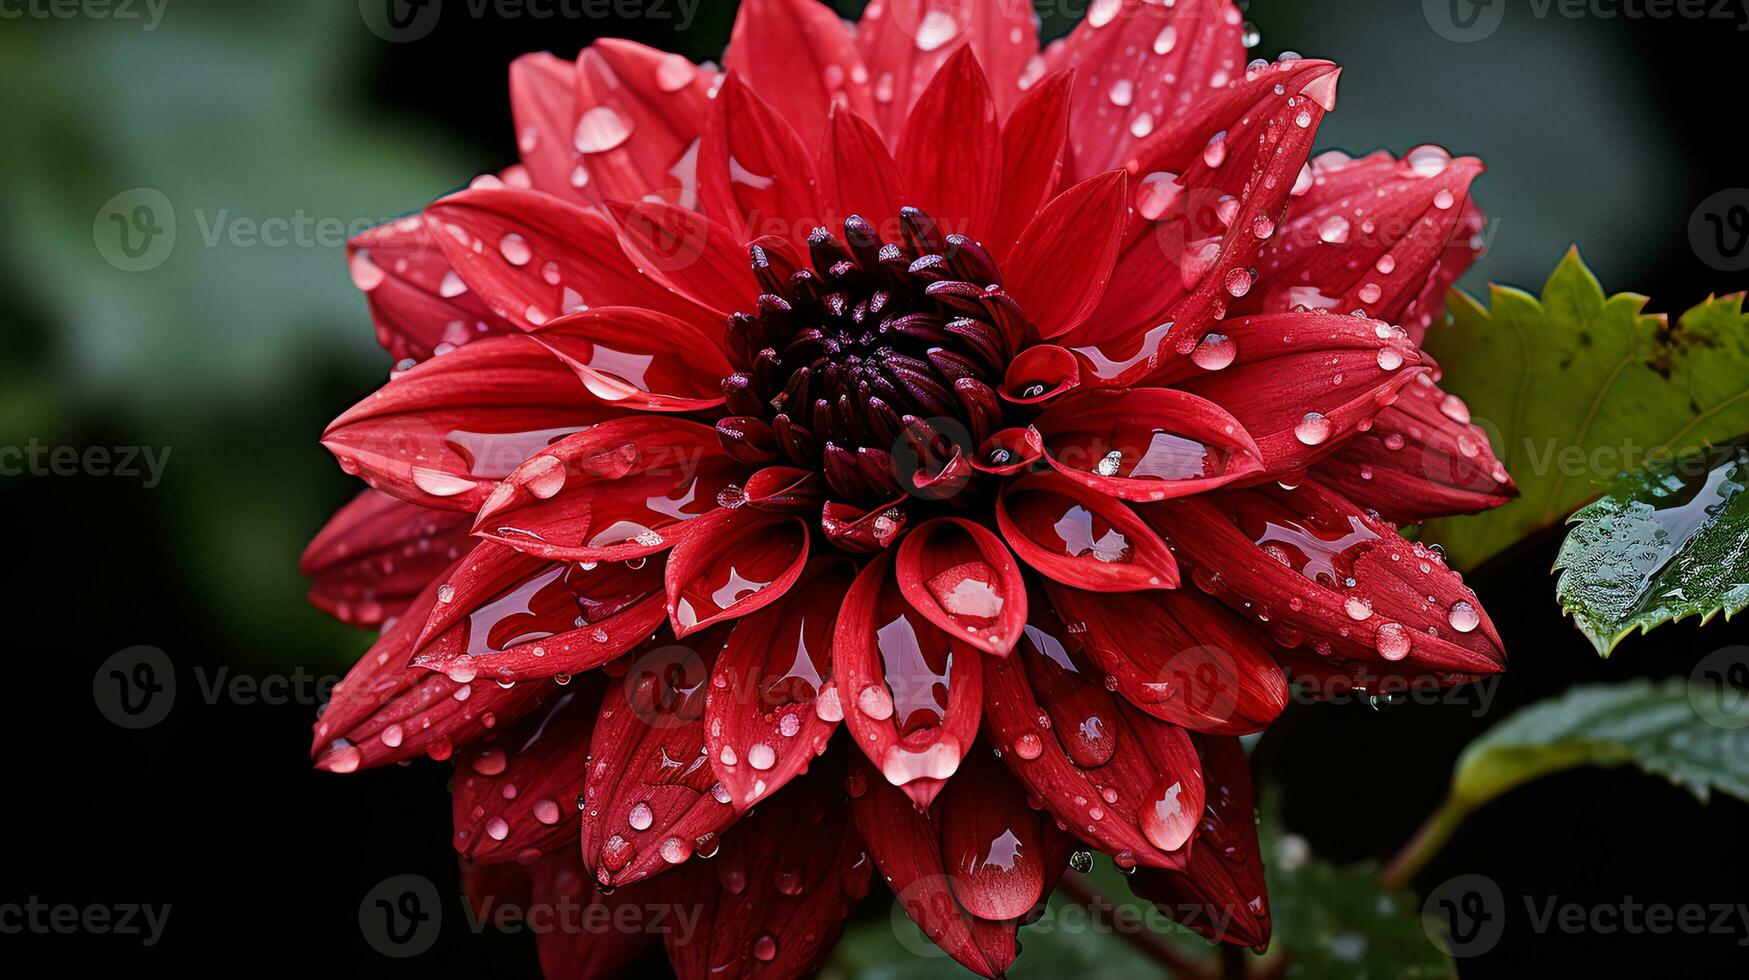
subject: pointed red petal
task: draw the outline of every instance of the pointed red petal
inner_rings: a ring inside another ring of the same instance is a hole
[[[482,543],[443,580],[436,605],[414,652],[414,664],[458,679],[520,680],[575,674],[601,666],[643,642],[663,621],[662,572],[653,563],[634,569],[621,562],[604,563],[588,569],[574,562],[555,562],[517,552],[496,542]]]
[[[1202,779],[1191,743],[1182,728],[1155,719],[1111,697],[1096,676],[1064,644],[1068,633],[1045,603],[1036,603],[1024,641],[1008,659],[988,661],[985,691],[986,733],[1020,782],[1074,835],[1112,854],[1120,866],[1182,867],[1202,802]]]
[[[510,98],[521,161],[534,188],[586,207],[597,205],[601,198],[597,189],[589,186],[573,145],[577,119],[577,78],[574,64],[544,52],[523,55],[512,62],[509,75]]]
[[[908,204],[899,169],[878,134],[864,117],[836,106],[832,112],[817,168],[821,183],[821,199],[839,220],[854,215],[862,216],[875,226],[883,240],[898,240],[897,219],[901,208]]]
[[[796,585],[778,602],[739,621],[715,665],[706,704],[707,748],[713,768],[737,809],[745,810],[785,785],[805,769],[825,748],[843,715],[836,688],[831,684],[831,648],[837,610],[854,577],[854,566],[846,561],[828,558],[813,562]]]
[[[968,45],[988,77],[998,111],[1006,112],[1022,94],[1021,79],[1039,50],[1036,20],[1030,7],[1022,3],[973,0],[888,0],[866,6],[855,39],[866,63],[876,104],[874,119],[895,142],[920,96],[950,57]]]
[[[341,773],[408,760],[426,754],[443,761],[457,748],[478,740],[497,724],[509,724],[536,708],[553,691],[553,685],[539,682],[514,684],[507,688],[486,680],[462,682],[406,664],[430,610],[437,604],[439,583],[434,581],[334,688],[320,719],[316,722],[311,750],[316,768]]]
[[[996,110],[984,75],[969,47],[963,46],[951,56],[917,102],[900,142],[897,157],[908,197],[906,203],[927,212],[944,233],[962,234],[979,241],[988,237],[992,231],[1002,172],[1002,145]]]
[[[660,200],[687,208],[697,207],[696,152],[717,73],[703,70],[681,55],[667,53],[626,40],[604,39],[581,51],[576,64],[576,116],[574,129],[565,134],[567,148],[588,176],[590,190],[606,201]]]
[[[583,861],[602,884],[615,886],[644,879],[717,849],[719,835],[736,821],[737,813],[716,781],[705,753],[704,697],[712,662],[727,633],[715,629],[678,644],[668,634],[655,638],[633,661],[625,678],[609,686],[595,725],[581,808]]]
[[[866,760],[854,757],[847,782],[855,824],[898,903],[930,940],[968,969],[986,978],[1002,977],[1018,953],[1014,920],[995,922],[969,915],[959,904],[944,865],[941,832],[937,821],[915,807],[905,794],[889,785]]]
[[[799,578],[808,558],[808,526],[803,518],[745,508],[722,508],[707,514],[688,525],[687,532],[668,559],[665,576],[669,617],[677,636],[682,637],[712,625],[748,615],[781,599]]]
[[[1103,594],[1052,584],[1048,592],[1060,618],[1086,627],[1070,636],[1132,705],[1160,719],[1190,730],[1226,734],[1247,734],[1263,730],[1286,706],[1289,691],[1269,638],[1214,601],[1195,592],[1153,592],[1123,595]]]
[[[515,328],[496,314],[468,290],[449,265],[435,239],[419,217],[398,219],[362,233],[348,242],[347,253],[354,283],[366,294],[378,340],[396,362],[426,360],[440,349],[447,351],[486,336],[513,332]]]
[[[610,421],[558,441],[515,470],[482,507],[474,530],[482,536],[533,555],[556,560],[585,561],[630,560],[671,548],[687,522],[717,508],[717,496],[743,476],[746,470],[723,453],[714,429],[666,416],[634,416]]]
[[[812,156],[794,129],[734,73],[725,77],[707,123],[699,158],[701,210],[707,215],[741,232],[742,239],[749,241],[771,234],[800,245],[812,229],[824,221]]]
[[[1047,52],[1047,69],[1079,68],[1072,118],[1073,171],[1077,179],[1121,165],[1136,142],[1173,117],[1212,97],[1244,73],[1245,53],[1241,41],[1242,19],[1230,0],[1180,0],[1172,5],[1146,0],[1109,0],[1092,4],[1087,15],[1062,44]]]
[[[886,780],[904,790],[919,807],[926,807],[956,770],[976,737],[980,715],[982,655],[933,625],[906,601],[894,576],[892,552],[883,552],[866,565],[845,597],[835,629],[832,670],[846,722],[859,748],[879,769]]]
[[[1124,391],[1081,391],[1053,405],[1034,423],[1046,445],[1047,459],[1058,472],[1095,490],[1128,500],[1149,501],[1203,492],[1257,473],[1262,469],[1259,450],[1243,426],[1214,403],[1190,394],[1160,387]]]
[[[831,952],[852,908],[869,890],[874,865],[849,816],[840,765],[826,765],[823,771],[793,783],[778,799],[745,819],[724,836],[721,851],[712,861],[688,867],[674,897],[683,907],[701,910],[700,929],[689,936],[675,930],[666,933],[670,961],[680,978],[800,977],[812,974]]]
[[[495,731],[493,737],[455,756],[455,773],[452,782],[452,810],[455,828],[453,845],[465,860],[484,863],[516,861],[526,865],[550,851],[574,852],[579,820],[575,801],[582,788],[590,737],[604,685],[598,676],[556,695],[548,705],[513,725]]]
[[[1053,338],[1075,331],[1098,306],[1112,273],[1127,216],[1124,172],[1115,171],[1085,180],[1056,197],[1024,228],[1009,258],[1005,282],[1008,293],[1018,301],[1042,337]]]
[[[605,403],[621,402],[641,410],[671,412],[703,411],[722,405],[721,379],[731,372],[727,361],[713,341],[693,325],[665,314],[629,307],[604,307],[561,317],[533,330],[532,335],[574,370],[586,389]]]
[[[426,219],[441,249],[464,283],[499,315],[524,328],[536,327],[562,315],[595,306],[635,306],[663,312],[701,325],[713,323],[715,318],[691,301],[681,298],[642,273],[622,251],[614,225],[608,219],[542,193],[503,187],[470,189],[447,197],[426,208]]]
[[[798,131],[807,146],[818,146],[827,130],[827,118],[834,99],[842,96],[852,110],[866,117],[874,108],[868,89],[868,72],[845,24],[831,8],[814,0],[748,0],[740,5],[724,64],[740,76]]]
[[[1468,409],[1459,397],[1444,393],[1425,375],[1401,390],[1401,397],[1374,420],[1371,428],[1349,440],[1335,455],[1319,463],[1314,472],[1323,481],[1362,508],[1369,508],[1393,522],[1416,522],[1439,516],[1474,513],[1502,505],[1519,496],[1516,487],[1493,451],[1487,432],[1471,421]]]
[[[1394,527],[1369,516],[1313,479],[1290,491],[1271,485],[1173,501],[1141,509],[1142,516],[1174,543],[1181,564],[1191,566],[1195,582],[1234,609],[1253,616],[1268,617],[1277,631],[1290,630],[1321,653],[1338,660],[1405,661],[1405,669],[1442,675],[1495,673],[1504,665],[1501,639],[1472,592],[1435,552],[1399,537]]]
[[[1237,738],[1205,735],[1193,737],[1203,764],[1206,789],[1202,828],[1184,871],[1141,869],[1128,880],[1134,893],[1153,902],[1159,911],[1214,942],[1225,942],[1261,949],[1270,943],[1271,926],[1248,760]]]
[[[1033,217],[1058,193],[1068,152],[1071,73],[1061,72],[1048,76],[1023,96],[1002,127],[1002,174],[996,225],[989,241],[995,258],[1004,261]]]
[[[557,922],[535,932],[542,975],[549,977],[604,977],[621,975],[655,939],[657,932],[677,927],[675,911],[663,898],[661,886],[646,883],[613,889],[600,887],[591,881],[575,846],[556,849],[528,869],[533,883],[529,912],[550,916]]]
[[[961,518],[937,518],[922,524],[906,536],[898,551],[895,572],[900,591],[916,610],[946,633],[981,651],[1005,657],[1026,625],[1026,588],[1019,569],[1002,540],[983,526]]]
[[[607,419],[621,411],[590,395],[566,366],[536,342],[520,335],[485,339],[412,368],[332,422],[321,440],[347,472],[360,475],[369,486],[424,507],[474,511],[485,501],[496,483],[528,458],[561,437]]]
[[[743,239],[728,228],[692,210],[657,202],[646,201],[635,204],[614,203],[609,206],[621,228],[622,242],[643,271],[667,285],[673,291],[724,317],[751,304],[761,291],[751,272]],[[721,327],[708,334],[698,331],[712,347],[721,346]]]
[[[401,614],[413,597],[473,546],[466,536],[472,519],[463,513],[425,509],[374,491],[365,491],[338,511],[305,550],[300,565],[301,574],[314,579],[309,596],[312,604],[349,625],[374,628]]]
[[[996,517],[1004,539],[1023,561],[1048,578],[1073,587],[1105,592],[1176,588],[1180,582],[1176,564],[1164,543],[1124,503],[1055,474],[1038,474],[1006,484],[997,503]]]

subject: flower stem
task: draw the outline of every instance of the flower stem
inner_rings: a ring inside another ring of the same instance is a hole
[[[1117,934],[1145,956],[1167,969],[1172,975],[1190,980],[1216,980],[1215,974],[1208,966],[1184,952],[1170,941],[1151,932],[1139,930],[1116,930]],[[1089,878],[1077,872],[1071,871],[1064,875],[1060,885],[1070,899],[1086,907],[1096,914],[1106,914],[1116,908],[1116,903],[1102,892]]]
[[[1381,880],[1386,888],[1394,890],[1406,887],[1419,871],[1438,853],[1467,815],[1467,810],[1447,799],[1422,825],[1397,853],[1385,864],[1380,873]]]

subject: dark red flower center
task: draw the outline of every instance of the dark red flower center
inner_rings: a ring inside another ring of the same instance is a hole
[[[737,371],[723,383],[728,415],[717,427],[730,451],[774,453],[796,465],[821,471],[835,493],[847,501],[874,503],[916,490],[918,475],[933,476],[949,446],[976,447],[1001,427],[1003,411],[997,390],[1013,352],[1009,338],[1023,336],[1024,315],[1001,288],[997,263],[977,243],[957,235],[942,235],[927,214],[909,207],[900,214],[901,242],[883,241],[871,223],[856,215],[844,223],[844,241],[817,227],[807,242],[812,269],[797,266],[780,245],[755,243],[749,251],[762,292],[753,312],[732,315],[727,332]]]

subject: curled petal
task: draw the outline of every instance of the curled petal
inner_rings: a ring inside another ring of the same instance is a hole
[[[1169,389],[1148,388],[1123,391],[1083,391],[1052,406],[1034,423],[1045,442],[1047,458],[1058,472],[1095,490],[1128,500],[1149,501],[1206,491],[1262,471],[1260,450],[1241,424],[1215,404],[1197,396]]]
[[[985,652],[1004,657],[1019,637],[1026,620],[1026,589],[1020,571],[1002,540],[983,526],[961,518],[938,518],[922,524],[907,536],[899,548],[895,572],[900,590],[915,609],[942,630]]]
[[[944,792],[935,822],[939,830],[941,859],[955,900],[973,918],[995,922],[1023,919],[1048,896],[1064,870],[1074,841],[1058,829],[1053,818],[1029,805],[1024,789],[989,751],[973,752]]]
[[[1155,719],[1110,696],[1096,674],[1066,644],[1067,631],[1043,602],[1032,606],[1032,624],[1011,658],[988,661],[985,694],[986,733],[1013,774],[1072,834],[1110,853],[1120,867],[1184,867],[1203,801],[1203,780],[1193,748],[1183,728]]]
[[[982,655],[932,624],[905,599],[894,576],[892,553],[884,552],[865,565],[844,600],[835,629],[832,670],[846,722],[858,746],[892,785],[900,787],[920,807],[927,807],[971,747],[978,731]]]
[[[708,410],[722,405],[721,380],[730,371],[726,358],[702,331],[684,321],[662,313],[626,307],[606,307],[564,316],[536,328],[531,334],[573,370],[589,392],[604,402],[622,402],[639,410],[685,412]]]
[[[1041,405],[1054,400],[1078,387],[1081,382],[1079,361],[1073,353],[1064,348],[1053,345],[1035,345],[1023,351],[1012,360],[1006,370],[1001,396],[1011,403],[1022,405]]]
[[[400,615],[412,598],[472,546],[466,535],[472,520],[464,513],[426,509],[375,491],[365,491],[335,514],[305,550],[299,567],[302,574],[313,579],[310,603],[351,626],[380,627],[384,621]]]
[[[1286,706],[1289,689],[1269,638],[1214,601],[1193,591],[1109,595],[1052,584],[1048,592],[1060,618],[1086,627],[1071,637],[1130,704],[1157,718],[1194,731],[1228,734],[1247,734],[1263,730]]]
[[[497,483],[533,455],[563,437],[609,418],[620,411],[585,391],[572,371],[536,342],[520,335],[482,340],[414,367],[333,421],[321,439],[346,472],[358,474],[373,488],[423,507],[450,510],[476,510],[487,500]]]
[[[667,562],[665,576],[669,616],[677,636],[682,637],[711,625],[742,617],[778,601],[799,578],[809,555],[807,522],[799,517],[747,509],[718,509],[693,522]]]
[[[1009,476],[1042,468],[1043,440],[1035,428],[1028,426],[1001,430],[991,435],[979,448],[971,464],[978,471],[997,476]]]
[[[447,351],[477,339],[513,332],[516,328],[490,310],[455,274],[428,228],[420,218],[407,216],[366,231],[348,241],[347,256],[354,283],[366,294],[378,341],[397,363],[426,360],[440,350]]]
[[[786,466],[770,466],[756,472],[748,480],[742,494],[744,506],[767,511],[808,515],[819,513],[824,488],[817,472]]]
[[[921,96],[910,118],[896,153],[909,201],[929,214],[944,232],[963,234],[978,241],[988,237],[993,227],[1002,173],[1000,128],[988,83],[969,47],[962,47],[952,55]]]
[[[717,72],[700,68],[684,57],[612,37],[597,42],[581,52],[576,63],[576,120],[573,130],[564,135],[577,167],[586,170],[589,186],[603,201],[659,200],[685,208],[697,207],[696,150]],[[574,185],[577,179],[575,168],[567,179]]]
[[[689,866],[674,887],[675,900],[685,908],[698,910],[700,928],[690,934],[673,929],[665,934],[670,960],[678,977],[806,977],[819,968],[834,946],[853,906],[869,892],[874,865],[850,817],[839,766],[827,766],[825,771],[793,783],[777,801],[744,819],[725,835],[719,853],[712,861]]]
[[[1470,421],[1469,411],[1460,398],[1444,392],[1425,375],[1402,389],[1398,400],[1379,414],[1370,428],[1352,438],[1314,470],[1318,477],[1357,505],[1377,511],[1386,521],[1416,522],[1439,516],[1474,513],[1503,505],[1518,496],[1518,490],[1494,452],[1486,431]]]
[[[725,59],[726,68],[737,73],[798,131],[807,146],[818,146],[827,130],[827,119],[835,98],[842,98],[851,110],[866,117],[874,109],[867,82],[868,72],[844,22],[829,7],[814,0],[747,0],[739,8]]]
[[[1206,788],[1202,828],[1184,871],[1142,869],[1128,879],[1132,892],[1154,903],[1158,910],[1212,941],[1230,943],[1260,949],[1268,945],[1271,934],[1271,916],[1267,899],[1248,759],[1237,738],[1201,735],[1192,737],[1202,761]]]
[[[602,684],[577,684],[555,696],[549,704],[514,725],[494,732],[487,740],[455,755],[455,773],[452,782],[452,808],[455,827],[454,845],[464,860],[479,863],[519,862],[527,865],[548,851],[574,852],[579,818],[574,801],[583,788],[583,775],[593,726],[601,696]]]
[[[603,665],[641,643],[663,620],[662,570],[651,562],[601,563],[592,567],[527,555],[494,542],[484,542],[445,577],[412,659],[413,664],[463,680],[478,676],[498,681],[541,678],[579,673]]]
[[[660,416],[636,416],[614,420],[562,439],[515,469],[481,509],[474,533],[530,554],[553,560],[588,561],[629,560],[672,547],[688,522],[717,508],[717,497],[746,471],[723,452],[714,430],[696,423]]]
[[[1360,511],[1353,504],[1315,480],[1307,480],[1291,491],[1271,485],[1142,508],[1142,516],[1176,546],[1179,561],[1192,567],[1194,582],[1230,607],[1249,615],[1269,618],[1277,632],[1290,631],[1332,661],[1405,662],[1407,669],[1444,675],[1479,675],[1497,672],[1504,664],[1504,650],[1497,632],[1473,593],[1435,552],[1399,537],[1395,528]]]
[[[835,546],[854,553],[876,553],[891,546],[897,540],[909,521],[907,498],[899,497],[886,505],[868,510],[840,502],[830,501],[824,505],[821,518],[822,531]]]
[[[709,758],[734,807],[743,811],[788,783],[822,752],[844,716],[836,688],[830,683],[832,639],[838,609],[854,576],[854,566],[844,560],[824,559],[812,563],[795,586],[777,602],[738,621],[714,667],[706,707]]]
[[[1022,306],[1042,337],[1051,338],[1073,333],[1098,308],[1112,274],[1127,217],[1124,172],[1115,171],[1091,178],[1065,191],[1042,209],[1020,235],[1007,264],[1005,286]]]
[[[1078,588],[1102,592],[1123,592],[1147,589],[1175,589],[1179,583],[1177,565],[1163,541],[1121,501],[1054,474],[1039,474],[1006,484],[997,503],[996,518],[1005,542],[1034,570],[1055,581]]]

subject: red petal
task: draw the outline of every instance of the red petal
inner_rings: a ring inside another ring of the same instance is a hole
[[[669,286],[677,293],[723,316],[750,306],[760,291],[751,271],[742,237],[699,213],[671,205],[648,201],[635,204],[613,204],[609,207],[620,224],[623,244],[642,270]],[[720,328],[706,340],[711,347],[721,346]]]
[[[475,529],[478,534],[530,554],[555,560],[586,561],[629,560],[671,548],[687,522],[717,508],[717,497],[746,471],[722,452],[714,430],[692,422],[661,416],[635,416],[604,423],[559,441],[518,468],[482,507]]]
[[[981,472],[998,476],[1010,476],[1035,469],[1043,454],[1043,439],[1033,427],[1008,428],[995,433],[980,446],[972,467]]]
[[[1250,290],[1255,256],[1284,217],[1288,200],[1325,113],[1333,106],[1338,69],[1326,61],[1298,60],[1274,64],[1254,73],[1148,139],[1128,166],[1140,178],[1134,183],[1133,214],[1104,301],[1084,329],[1062,341],[1088,359],[1090,377],[1111,385],[1128,385],[1145,375],[1167,331],[1177,327],[1173,337],[1200,338],[1235,300]]]
[[[574,370],[589,392],[604,402],[622,402],[642,410],[672,412],[704,411],[722,405],[721,379],[730,373],[728,362],[711,339],[689,323],[661,313],[629,307],[605,307],[561,317],[535,329],[532,335]]]
[[[1194,731],[1241,735],[1261,731],[1285,709],[1289,691],[1281,669],[1274,659],[1271,640],[1214,601],[1194,592],[1153,592],[1125,595],[1100,594],[1052,584],[1048,590],[1059,617],[1085,627],[1070,636],[1132,705],[1160,719]]]
[[[874,107],[868,91],[868,73],[845,24],[831,8],[814,0],[747,0],[740,6],[725,59],[726,67],[740,76],[798,131],[807,146],[818,146],[827,130],[827,117],[835,97],[842,96],[854,112],[867,116]]]
[[[1068,153],[1071,72],[1059,72],[1044,79],[1022,97],[1002,126],[1002,174],[996,226],[989,243],[997,260],[1005,260],[1014,244],[1038,212],[1058,193]]]
[[[579,673],[602,665],[640,644],[664,619],[660,568],[650,563],[635,569],[624,563],[605,563],[588,569],[574,562],[555,562],[521,553],[494,542],[482,543],[447,577],[415,652],[413,663],[463,681],[478,676],[497,681],[540,678]]]
[[[1065,856],[1070,848],[1047,846],[1047,837],[1064,837],[1052,820],[1028,804],[1025,791],[987,749],[972,753],[944,791],[935,822],[939,830],[941,859],[955,900],[972,916],[987,921],[1021,920],[1040,900],[1048,897],[1047,884],[1054,885],[1063,867],[1049,868],[1046,863],[1056,851]]]
[[[1043,338],[1058,337],[1077,329],[1098,306],[1111,277],[1127,215],[1124,173],[1116,171],[1083,181],[1055,198],[1024,228],[1008,260],[1005,288],[1020,304]]]
[[[515,328],[491,311],[455,275],[433,236],[419,217],[407,217],[365,231],[348,242],[347,254],[355,285],[366,293],[378,340],[396,362],[429,359],[438,349],[449,350],[485,336],[513,332]]]
[[[521,335],[483,340],[412,368],[332,422],[321,440],[347,472],[358,474],[372,487],[427,508],[477,510],[497,483],[525,460],[559,438],[605,420],[620,411],[589,394],[565,365],[535,342]]]
[[[413,597],[472,546],[466,535],[472,520],[466,514],[425,509],[374,491],[365,491],[335,514],[305,550],[300,565],[301,574],[314,579],[310,592],[310,603],[349,625],[374,628],[401,614]]]
[[[658,931],[677,928],[675,909],[664,900],[659,886],[644,884],[613,889],[601,888],[591,881],[575,846],[557,849],[528,869],[534,885],[528,911],[552,916],[556,921],[546,929],[534,930],[543,975],[549,977],[601,977],[621,975],[654,940]]]
[[[817,472],[786,466],[770,466],[757,471],[748,479],[744,492],[744,506],[768,511],[808,515],[817,514],[821,507],[822,482]]]
[[[1213,403],[1183,392],[1157,387],[1123,391],[1082,391],[1052,406],[1034,423],[1046,443],[1047,458],[1058,472],[1098,491],[1129,500],[1146,501],[1203,492],[1261,471],[1260,451],[1242,425]]]
[[[1434,552],[1400,538],[1393,527],[1367,515],[1334,492],[1309,479],[1290,492],[1272,485],[1173,501],[1140,512],[1176,546],[1180,563],[1193,566],[1193,580],[1232,608],[1273,622],[1278,633],[1290,631],[1333,659],[1407,661],[1408,669],[1441,673],[1486,674],[1501,670],[1505,655],[1498,635],[1470,589]]]
[[[987,238],[992,230],[1003,168],[1001,135],[988,83],[969,47],[962,46],[948,61],[921,96],[907,124],[897,154],[909,205],[918,206],[933,218],[944,233],[961,233],[977,241]]]
[[[832,112],[817,168],[821,183],[821,198],[839,220],[854,215],[863,216],[876,228],[883,240],[899,240],[897,221],[901,207],[908,204],[898,168],[878,134],[865,118],[836,106]]]
[[[1076,179],[1121,166],[1134,144],[1169,119],[1212,97],[1244,73],[1245,53],[1241,41],[1242,19],[1230,0],[1182,0],[1170,5],[1147,0],[1096,3],[1062,44],[1047,53],[1048,69],[1080,68],[1071,119]]]
[[[1164,543],[1124,503],[1057,475],[1039,474],[1006,484],[997,503],[996,517],[1004,539],[1022,560],[1046,577],[1073,587],[1103,592],[1123,592],[1147,589],[1174,589],[1180,584],[1176,563]]]
[[[1269,944],[1271,927],[1248,760],[1237,738],[1205,735],[1193,737],[1203,764],[1206,789],[1202,829],[1183,872],[1142,868],[1128,880],[1132,891],[1153,902],[1158,910],[1212,941],[1233,943],[1260,949]]]
[[[852,908],[869,890],[873,865],[849,815],[841,775],[832,770],[798,781],[773,803],[746,818],[725,835],[717,858],[688,868],[673,900],[683,908],[698,911],[701,928],[690,935],[674,929],[665,934],[671,963],[680,978],[797,977],[813,974],[832,950]]]
[[[705,131],[699,161],[701,211],[739,231],[748,242],[771,234],[797,244],[803,244],[812,228],[824,221],[812,156],[794,129],[736,75],[730,72],[718,94]]]
[[[507,688],[490,681],[457,682],[445,676],[406,665],[416,640],[437,599],[439,584],[434,581],[334,688],[320,719],[316,722],[311,750],[317,768],[342,773],[407,760],[426,753],[439,760],[449,758],[454,748],[479,739],[497,724],[509,724],[536,708],[553,691],[553,685],[537,682],[514,684]]]
[[[957,900],[945,866],[939,822],[915,807],[905,794],[887,784],[864,759],[854,759],[847,781],[855,824],[898,903],[931,941],[968,969],[984,977],[995,978],[1003,975],[1018,953],[1014,920],[995,922],[967,914]]]
[[[1470,240],[1481,228],[1481,213],[1470,204],[1469,186],[1485,169],[1480,160],[1469,156],[1455,159],[1437,147],[1421,147],[1400,162],[1381,152],[1355,161],[1340,154],[1325,154],[1312,161],[1306,193],[1293,204],[1293,219],[1283,224],[1255,258],[1260,282],[1272,287],[1252,293],[1240,304],[1244,309],[1275,313],[1299,306],[1321,307],[1344,313],[1358,310],[1389,323],[1403,322],[1417,343],[1440,306],[1412,310],[1432,277],[1454,282],[1476,254]],[[1434,302],[1443,304],[1443,289]]]
[[[1015,776],[1072,834],[1112,854],[1120,866],[1182,867],[1202,802],[1202,779],[1192,746],[1183,729],[1155,719],[1109,696],[1100,681],[1073,656],[1063,640],[1068,634],[1045,603],[1034,604],[1026,639],[1009,659],[989,661],[985,691],[986,732]]]
[[[908,523],[907,497],[901,497],[883,506],[867,510],[832,500],[824,505],[821,517],[821,527],[828,540],[841,549],[855,553],[876,553],[890,546],[899,536]]]
[[[686,58],[620,39],[604,39],[583,50],[577,59],[576,127],[565,135],[579,166],[586,168],[592,191],[606,201],[662,200],[688,208],[697,207],[696,152],[716,75],[714,71],[701,70]]]
[[[836,626],[833,647],[833,674],[846,722],[858,746],[892,784],[903,789],[919,807],[926,807],[972,746],[978,730],[982,655],[933,625],[906,601],[894,576],[892,552],[883,552],[866,565],[845,597]]]
[[[1019,568],[1000,538],[980,525],[961,518],[937,518],[924,523],[907,535],[899,548],[895,573],[901,592],[916,610],[945,632],[984,652],[1004,657],[1018,639],[1026,621],[1026,589]]]
[[[585,863],[601,883],[612,886],[640,880],[688,861],[694,854],[715,852],[720,834],[736,821],[737,812],[715,780],[705,752],[704,698],[713,659],[727,633],[712,630],[683,645],[661,636],[633,661],[623,680],[610,686],[595,725],[582,804],[582,851]]]
[[[712,625],[748,615],[779,600],[800,577],[808,556],[808,527],[802,518],[748,509],[721,509],[708,513],[687,526],[687,532],[668,559],[665,575],[669,617],[677,636],[682,637]]]
[[[610,220],[545,194],[505,187],[468,189],[428,206],[425,217],[444,253],[467,286],[500,316],[524,328],[535,327],[560,316],[593,306],[636,306],[662,312],[703,325],[714,321],[709,313],[642,274],[621,249],[616,230]]]
[[[874,120],[896,141],[921,94],[951,56],[969,45],[989,79],[998,110],[1005,112],[1021,95],[1020,79],[1039,49],[1036,20],[1030,7],[1023,3],[974,0],[889,0],[866,6],[855,39],[867,65],[876,102]]]
[[[578,684],[556,696],[547,707],[494,734],[500,736],[456,755],[452,786],[452,810],[455,827],[454,845],[465,860],[483,863],[517,861],[527,865],[550,850],[574,853],[579,819],[575,801],[582,788],[591,732],[601,697],[602,683]]]
[[[1518,491],[1492,449],[1487,432],[1470,421],[1469,412],[1462,400],[1439,389],[1425,374],[1401,390],[1401,397],[1374,420],[1371,427],[1348,441],[1335,455],[1317,464],[1317,477],[1360,507],[1374,510],[1393,522],[1416,522],[1438,516],[1474,513],[1504,504],[1518,496]]]
[[[854,576],[854,566],[846,561],[827,558],[811,564],[799,582],[778,602],[739,621],[714,667],[706,707],[709,757],[717,776],[738,809],[745,810],[788,783],[822,753],[843,715],[836,688],[831,685],[831,647],[837,610]]]
[[[1155,376],[1155,381],[1208,399],[1236,418],[1257,442],[1264,464],[1264,475],[1274,476],[1301,469],[1334,451],[1397,398],[1406,385],[1432,370],[1432,362],[1410,343],[1401,329],[1367,318],[1301,312],[1233,318],[1217,324],[1188,357],[1170,357]],[[1235,358],[1230,366],[1212,371],[1198,365],[1219,363]],[[1222,351],[1215,360],[1205,359],[1215,350]]]
[[[510,99],[521,158],[534,188],[586,207],[600,202],[599,190],[589,185],[573,146],[577,115],[577,77],[574,64],[544,52],[526,54],[512,61],[509,76]]]

